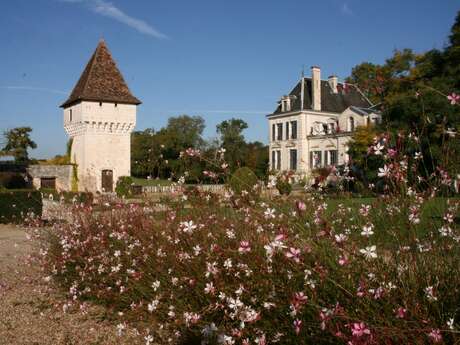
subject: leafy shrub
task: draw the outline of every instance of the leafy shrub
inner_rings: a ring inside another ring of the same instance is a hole
[[[40,192],[33,190],[0,190],[0,223],[18,223],[24,221],[29,214],[32,213],[37,216],[41,217],[42,211],[42,200]]]
[[[278,179],[276,185],[276,187],[278,191],[281,195],[289,195],[292,191],[292,186],[287,179]]]
[[[0,172],[0,186],[2,186],[8,189],[19,189],[26,188],[27,184],[22,174],[17,172]]]
[[[253,192],[256,185],[258,181],[257,177],[251,169],[247,167],[241,167],[234,172],[229,182],[230,187],[236,194],[240,195],[244,191],[251,193]]]
[[[286,171],[288,172],[280,172],[276,178],[276,184],[275,186],[280,194],[281,195],[289,195],[292,191],[292,185],[294,182],[294,172],[290,171]]]
[[[118,179],[115,190],[117,196],[122,197],[128,197],[132,196],[132,191],[133,179],[129,176],[122,176]]]

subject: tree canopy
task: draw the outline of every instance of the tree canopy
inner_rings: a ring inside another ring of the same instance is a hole
[[[443,50],[433,49],[424,53],[416,54],[410,49],[397,50],[381,65],[364,62],[353,68],[350,76],[347,81],[358,85],[368,98],[377,104],[383,115],[383,121],[378,130],[383,131],[412,133],[420,138],[420,145],[427,168],[425,174],[433,173],[433,166],[441,166],[452,174],[458,173],[460,166],[460,139],[458,133],[460,129],[460,109],[459,102],[452,99],[460,93],[460,11],[457,16],[449,37],[449,43]],[[364,165],[361,156],[355,156],[362,153],[359,135],[363,134],[358,131],[350,147],[350,152],[355,163]]]
[[[2,155],[6,155],[13,156],[16,162],[24,163],[29,161],[28,150],[29,148],[34,149],[37,147],[36,143],[30,138],[30,134],[32,131],[32,127],[18,127],[6,131],[3,133],[6,142],[1,150]]]

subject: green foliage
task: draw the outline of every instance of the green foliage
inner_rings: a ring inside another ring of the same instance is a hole
[[[152,181],[158,178],[165,180],[171,178],[176,180],[187,172],[186,183],[198,183],[223,182],[222,180],[216,181],[202,176],[202,172],[206,170],[211,171],[217,168],[210,163],[215,159],[218,150],[222,147],[226,149],[225,159],[229,165],[229,170],[233,173],[238,167],[245,166],[250,167],[260,179],[265,179],[268,165],[268,147],[260,142],[246,143],[242,131],[248,126],[243,120],[233,119],[223,122],[216,127],[220,136],[219,140],[213,139],[206,141],[201,137],[204,126],[204,120],[200,117],[191,117],[183,114],[182,116],[170,118],[167,126],[157,131],[153,129],[147,129],[143,131],[134,132],[131,137],[131,170],[133,176],[145,178],[150,176]],[[200,149],[202,159],[196,159],[186,162],[180,158],[180,154],[189,148]]]
[[[376,131],[381,131],[413,133],[420,138],[419,149],[424,157],[423,176],[426,177],[435,172],[433,167],[440,166],[453,176],[457,173],[460,166],[460,136],[451,134],[460,131],[460,106],[456,104],[452,105],[446,97],[452,93],[460,94],[460,12],[458,12],[455,23],[452,28],[448,46],[443,50],[434,49],[422,54],[415,54],[411,49],[397,50],[382,66],[366,62],[354,67],[348,81],[357,84],[364,93],[375,103],[379,103],[379,107],[383,112],[383,123]],[[363,149],[368,138],[364,133],[358,133],[365,137],[359,138],[355,137],[350,152],[353,162],[371,173],[375,173],[376,165],[369,161]]]
[[[30,133],[32,132],[32,128],[28,127],[18,127],[4,132],[4,136],[6,140],[6,145],[0,150],[5,154],[13,156],[16,162],[25,162],[29,161],[28,152],[29,148],[35,149],[37,146],[35,142],[30,138]]]
[[[130,176],[122,176],[118,179],[115,190],[117,196],[122,197],[128,197],[132,196],[132,192],[133,180]]]
[[[249,193],[253,193],[254,188],[258,181],[257,177],[251,169],[247,167],[243,167],[236,170],[232,176],[229,182],[230,188],[238,195],[245,191]]]
[[[276,187],[280,195],[289,195],[292,191],[292,186],[287,179],[278,179],[276,185]]]
[[[224,121],[217,125],[217,132],[220,136],[221,145],[226,151],[225,156],[226,160],[230,167],[230,171],[235,171],[238,167],[243,166],[243,160],[246,155],[247,151],[246,143],[243,134],[242,135],[243,130],[249,128],[246,122],[240,119],[231,118],[233,119]]]
[[[42,210],[42,200],[40,191],[28,190],[0,190],[0,223],[19,223],[25,220],[28,214],[32,212],[35,216],[41,216]]]

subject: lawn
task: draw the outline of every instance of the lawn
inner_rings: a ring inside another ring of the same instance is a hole
[[[133,181],[135,185],[144,186],[167,186],[172,184],[172,181],[163,179],[149,179],[132,177]]]

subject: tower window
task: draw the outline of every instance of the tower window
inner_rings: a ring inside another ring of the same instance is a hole
[[[119,104],[115,103],[115,107],[117,107],[117,105]]]
[[[99,102],[99,106],[101,107],[102,106],[102,102]]]
[[[69,122],[72,122],[72,109],[70,109],[69,114]]]

